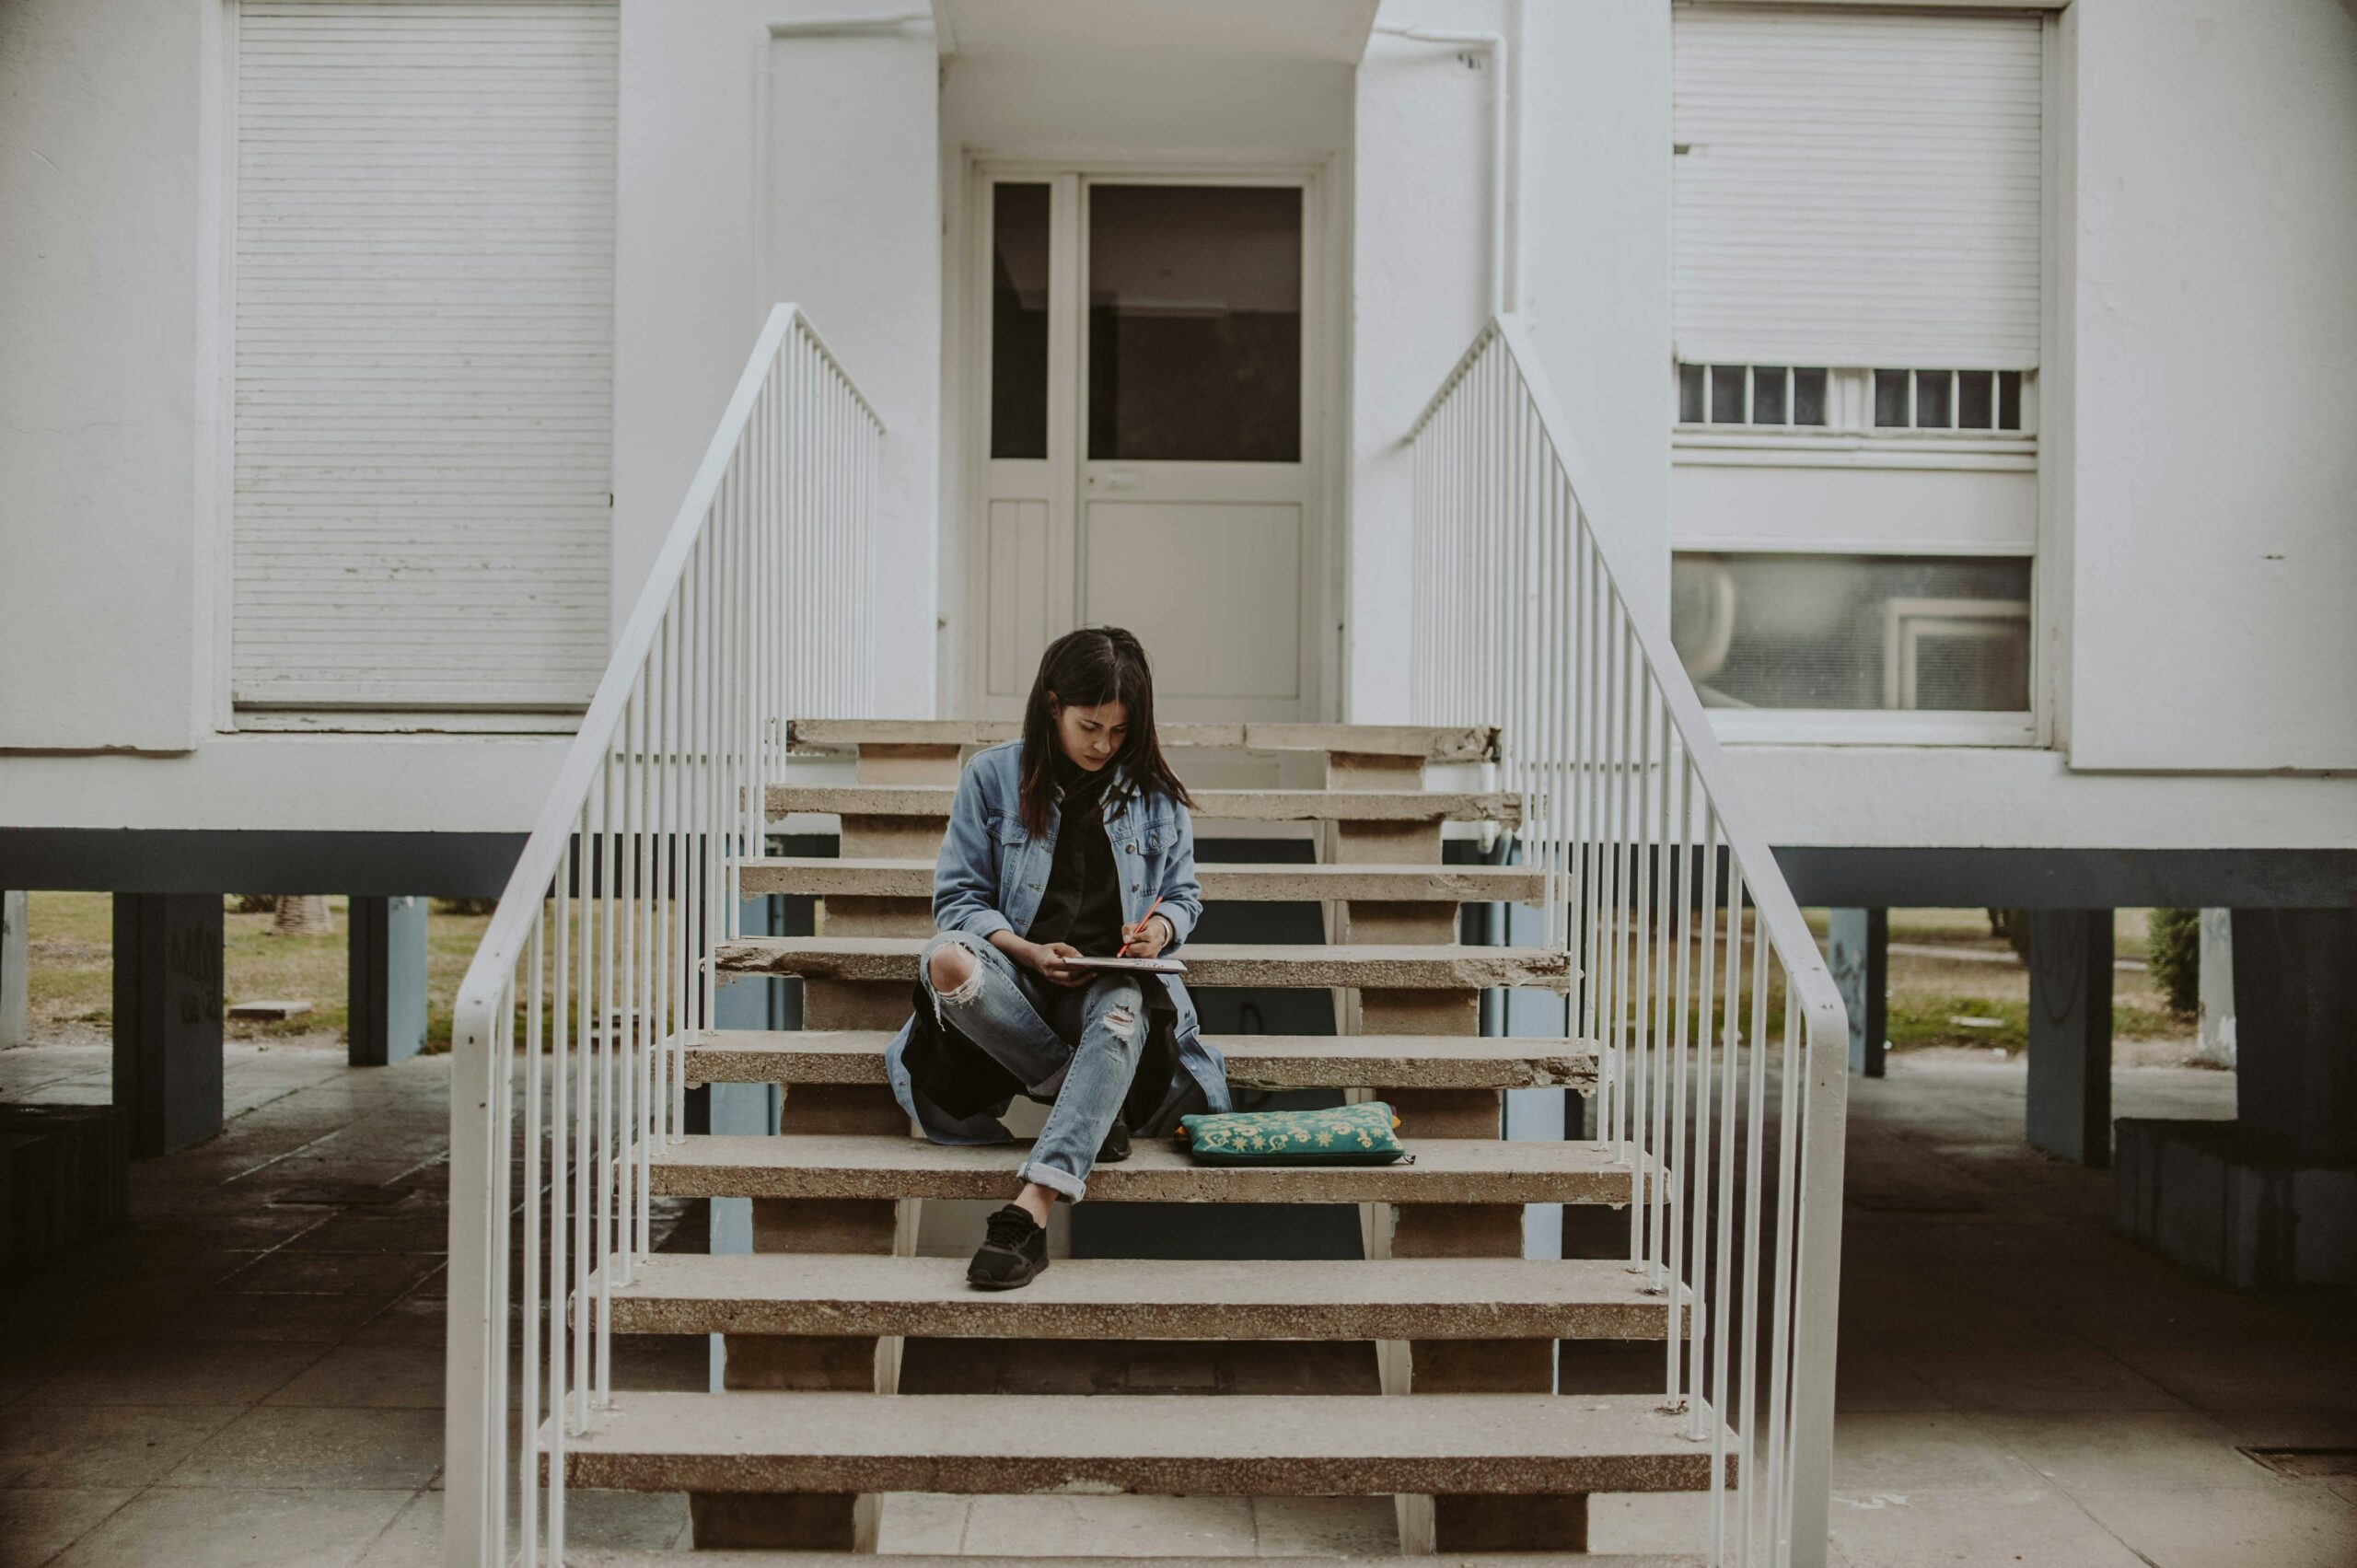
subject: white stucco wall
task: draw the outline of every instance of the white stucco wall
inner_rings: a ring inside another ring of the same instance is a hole
[[[917,25],[888,33],[770,39],[769,25],[802,17],[895,16],[909,6],[714,0],[687,7],[653,0],[622,0],[616,305],[614,585],[618,617],[626,615],[707,445],[770,301],[788,298],[803,306],[888,427],[880,508],[877,699],[882,714],[933,712],[935,531],[940,349],[936,54],[930,29]],[[761,157],[765,98],[770,154]]]
[[[2346,609],[2357,552],[2357,17],[2339,0],[2076,0],[2066,15],[2062,313],[2073,361],[2058,362],[2047,459],[2061,482],[2041,548],[2057,581],[2064,750],[1735,747],[1734,766],[1771,838],[1794,843],[2262,846],[2357,842],[2357,781],[2257,774],[2357,767],[2357,621]],[[1283,151],[1329,161],[1348,339],[1327,418],[1348,544],[1333,559],[1349,718],[1404,717],[1409,570],[1403,431],[1488,311],[1491,78],[1445,47],[1376,35],[1361,67],[1146,59],[1120,71],[973,59],[941,71],[930,32],[770,41],[769,23],[851,5],[623,0],[613,574],[618,614],[633,601],[771,297],[800,298],[892,426],[881,694],[888,712],[934,712],[940,580],[955,561],[957,308],[941,259],[966,147],[1017,155]],[[561,741],[215,736],[220,9],[157,0],[5,0],[0,32],[0,826],[523,828],[540,803]],[[1508,35],[1515,294],[1596,483],[1591,503],[1636,587],[1666,565],[1670,6],[1663,0],[1390,0],[1378,23]]]
[[[2337,0],[2076,0],[2075,16],[2074,412],[2070,757],[2080,769],[2357,769],[2357,619],[2349,605],[2357,582],[2357,15]]]
[[[211,722],[213,556],[209,373],[216,99],[217,6],[178,0],[11,0],[0,9],[0,748],[185,749]]]
[[[1507,7],[1502,4],[1396,0],[1382,6],[1357,79],[1351,366],[1351,481],[1343,718],[1357,723],[1401,722],[1410,717],[1412,462],[1401,443],[1430,397],[1491,313],[1491,194],[1503,171],[1492,168],[1490,98],[1494,63],[1478,50],[1468,56],[1448,45],[1411,41],[1379,29],[1408,27],[1463,33],[1500,33]]]
[[[1406,718],[1409,640],[1399,633],[1411,605],[1410,521],[1411,463],[1399,440],[1490,312],[1492,181],[1502,177],[1507,203],[1504,305],[1523,316],[1596,492],[1585,499],[1634,598],[1666,602],[1668,426],[1663,395],[1669,352],[1669,6],[1640,0],[1573,6],[1469,0],[1394,0],[1383,6],[1359,77],[1353,388],[1353,443],[1348,718],[1376,723]],[[1386,29],[1503,36],[1509,106],[1504,169],[1493,171],[1489,114],[1492,82],[1486,52],[1398,37]]]

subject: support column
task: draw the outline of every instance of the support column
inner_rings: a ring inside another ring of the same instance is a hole
[[[0,1049],[28,1044],[29,1039],[28,975],[29,947],[27,934],[28,894],[22,890],[0,891]]]
[[[223,1049],[223,902],[220,894],[115,894],[113,900],[113,1101],[127,1121],[131,1152],[135,1156],[166,1154],[218,1132],[224,1121]]]
[[[1887,911],[1884,909],[1835,909],[1829,911],[1829,961],[1834,980],[1841,992],[1850,1021],[1850,1070],[1868,1077],[1884,1077],[1887,1036]]]
[[[2107,910],[2033,910],[2030,913],[2026,1136],[2036,1147],[2083,1165],[2100,1167],[2110,1164],[2110,1066],[2114,947],[2112,912]]]
[[[349,900],[348,944],[348,1063],[354,1066],[382,1066],[406,1060],[424,1050],[427,1022],[426,946],[427,900],[422,897],[353,897]]]
[[[2236,1061],[2236,1018],[2234,992],[2232,911],[2204,908],[2200,912],[2198,972],[2199,1019],[2196,1055],[2201,1062],[2217,1066],[2233,1068]]]
[[[2232,913],[2232,1007],[2235,1025],[2236,1121],[2122,1120],[2115,1208],[2119,1229],[2177,1261],[2242,1288],[2357,1287],[2357,908],[2235,910]]]
[[[2357,1163],[2357,909],[2261,909],[2233,911],[2237,1120],[2244,1135],[2274,1160],[2307,1165]]]

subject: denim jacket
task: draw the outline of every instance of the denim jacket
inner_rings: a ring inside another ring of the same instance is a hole
[[[960,777],[935,872],[932,912],[936,927],[987,938],[1002,930],[1028,934],[1051,873],[1061,815],[1051,800],[1045,832],[1035,837],[1025,830],[1020,806],[1021,741],[989,747],[971,759]],[[1173,935],[1165,953],[1176,953],[1187,940],[1202,912],[1190,817],[1185,807],[1157,788],[1134,789],[1126,776],[1117,776],[1107,796],[1112,811],[1105,825],[1113,850],[1125,923],[1136,923],[1158,897],[1157,915],[1168,918]],[[1200,1088],[1202,1110],[1231,1109],[1224,1061],[1201,1040],[1198,1016],[1180,975],[1158,975],[1171,1007],[1177,1065],[1172,1089]],[[952,1119],[917,1096],[903,1059],[911,1026],[904,1025],[885,1053],[888,1078],[902,1109],[937,1143],[995,1143],[1010,1136],[994,1114]]]

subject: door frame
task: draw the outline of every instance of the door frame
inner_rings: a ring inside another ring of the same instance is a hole
[[[1284,151],[1263,155],[1144,154],[1134,151],[1007,155],[967,149],[958,208],[948,249],[957,273],[948,292],[958,312],[955,415],[956,483],[945,492],[942,601],[963,624],[944,640],[940,705],[946,716],[987,716],[989,586],[986,548],[992,331],[992,183],[1003,180],[1054,182],[1069,176],[1077,198],[1069,223],[1051,222],[1051,250],[1076,269],[1084,266],[1085,193],[1089,183],[1290,185],[1303,192],[1302,432],[1303,518],[1298,646],[1300,718],[1310,722],[1335,718],[1340,687],[1341,530],[1335,513],[1347,456],[1333,436],[1347,375],[1339,312],[1347,295],[1329,157]],[[1086,309],[1081,328],[1057,342],[1051,316],[1050,354],[1061,360],[1070,394],[1051,399],[1051,428],[1068,432],[1052,467],[1051,535],[1068,539],[1073,597],[1067,617],[1076,621],[1085,577],[1080,526],[1085,457]]]

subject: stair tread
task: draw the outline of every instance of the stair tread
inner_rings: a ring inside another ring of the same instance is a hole
[[[1483,1339],[1545,1338],[1658,1342],[1667,1332],[1666,1297],[1644,1291],[1643,1275],[1620,1260],[1537,1260],[1518,1259],[1244,1261],[1092,1259],[1059,1260],[1020,1292],[978,1292],[965,1282],[965,1259],[835,1254],[658,1254],[643,1261],[631,1283],[611,1287],[614,1328],[621,1332],[827,1334],[852,1332],[932,1336],[1100,1339]]]
[[[1483,761],[1496,757],[1499,733],[1496,728],[1247,721],[1225,723],[1176,722],[1157,725],[1157,737],[1164,747],[1259,750],[1316,750],[1419,758],[1427,761]],[[1020,738],[1020,720],[805,719],[792,722],[788,743],[796,749],[841,748],[863,744],[989,745]]]
[[[1387,1395],[902,1395],[883,1400],[864,1392],[737,1392],[716,1393],[618,1392],[586,1432],[566,1437],[566,1469],[572,1484],[642,1491],[853,1493],[913,1491],[977,1494],[1108,1493],[1254,1494],[1696,1491],[1709,1486],[1713,1445],[1683,1435],[1684,1416],[1662,1410],[1658,1395],[1417,1395],[1410,1407]]]
[[[1340,899],[1408,902],[1534,901],[1545,897],[1545,873],[1523,866],[1221,862],[1197,865],[1206,900],[1321,900]],[[925,899],[931,897],[936,863],[932,858],[854,859],[770,856],[737,861],[744,891]]]
[[[1410,1140],[1413,1164],[1221,1167],[1196,1164],[1173,1140],[1140,1139],[1126,1161],[1096,1166],[1088,1179],[1093,1200],[1151,1202],[1372,1202],[1480,1203],[1565,1202],[1627,1203],[1634,1184],[1631,1167],[1616,1165],[1605,1145],[1588,1141]],[[650,1181],[656,1194],[681,1197],[776,1196],[874,1199],[943,1198],[1004,1199],[1029,1142],[978,1145],[938,1144],[912,1137],[878,1134],[810,1133],[776,1135],[694,1134],[654,1151]]]
[[[1573,972],[1569,954],[1547,948],[1399,944],[1330,945],[1190,944],[1177,955],[1187,963],[1189,983],[1204,986],[1349,986],[1401,989],[1489,987],[1569,990]],[[723,973],[792,973],[835,980],[914,982],[926,937],[912,936],[749,937],[719,944],[715,962]]]
[[[878,1568],[878,1555],[824,1551],[738,1550],[654,1551],[579,1548],[567,1543],[566,1562],[573,1568]],[[1044,1562],[1051,1568],[1202,1568],[1206,1562],[1269,1560],[1262,1558],[1153,1557],[1121,1556],[951,1555],[892,1553],[884,1557],[882,1568],[1040,1568]],[[1580,1554],[1564,1561],[1583,1568],[1706,1568],[1701,1555]],[[1531,1568],[1547,1560],[1526,1552],[1451,1552],[1424,1560],[1438,1568]],[[1369,1568],[1367,1556],[1287,1556],[1282,1559],[1283,1568]]]
[[[1230,1083],[1273,1087],[1535,1087],[1593,1085],[1598,1051],[1591,1041],[1538,1038],[1443,1036],[1315,1036],[1206,1035],[1204,1040],[1226,1059]],[[820,1083],[884,1083],[883,1054],[892,1034],[882,1030],[722,1030],[692,1032],[683,1038],[689,1082]]]
[[[1287,789],[1206,789],[1196,791],[1192,816],[1199,820],[1329,820],[1422,822],[1441,819],[1518,822],[1520,796],[1502,792]],[[954,786],[921,784],[770,785],[765,797],[772,815],[797,812],[872,817],[946,819],[954,797]]]

